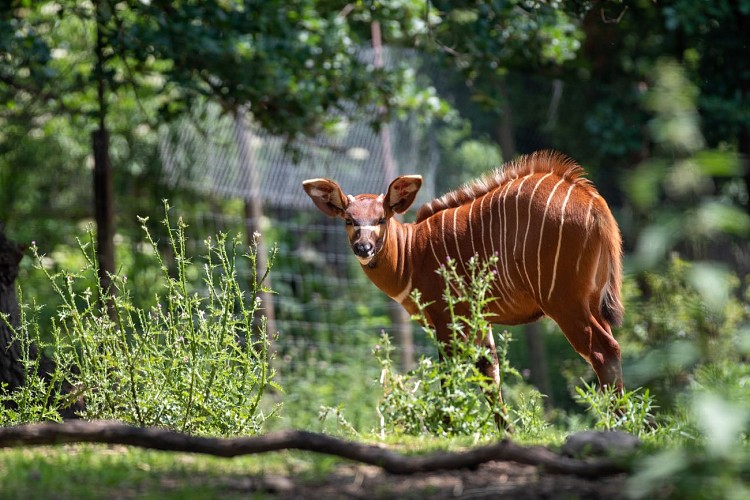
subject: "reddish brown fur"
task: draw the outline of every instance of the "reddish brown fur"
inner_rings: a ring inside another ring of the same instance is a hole
[[[435,270],[450,258],[456,259],[460,269],[475,254],[484,259],[494,254],[498,255],[494,300],[487,308],[498,323],[510,325],[530,322],[545,314],[556,321],[576,351],[591,364],[602,384],[622,388],[619,346],[611,333],[611,325],[620,324],[623,312],[620,296],[621,266],[621,240],[617,225],[605,202],[575,162],[559,153],[543,152],[526,156],[478,180],[421,207],[415,224],[402,224],[391,217],[393,212],[402,213],[411,204],[421,183],[421,178],[406,176],[395,179],[383,197],[363,195],[347,199],[333,181],[319,179],[305,182],[305,189],[323,212],[352,221],[348,231],[355,253],[366,255],[360,261],[366,274],[378,287],[413,314],[417,308],[407,294],[418,288],[424,301],[433,303],[426,309],[427,319],[435,327],[439,340],[448,341],[450,335],[440,279]],[[363,253],[362,241],[371,242],[377,251],[372,255]],[[488,375],[498,378],[497,364],[484,367]],[[478,339],[495,351],[490,338]]]

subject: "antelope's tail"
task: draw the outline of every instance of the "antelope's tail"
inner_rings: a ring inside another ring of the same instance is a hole
[[[613,326],[618,326],[622,324],[624,312],[621,295],[622,269],[622,241],[620,231],[616,221],[605,203],[605,210],[600,211],[599,224],[603,256],[608,265],[609,269],[600,304],[600,311],[604,319]]]

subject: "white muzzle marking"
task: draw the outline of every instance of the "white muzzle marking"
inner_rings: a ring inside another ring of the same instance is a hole
[[[361,265],[365,266],[366,265],[370,263],[374,257],[374,254],[368,257],[361,257],[355,254],[355,256]]]

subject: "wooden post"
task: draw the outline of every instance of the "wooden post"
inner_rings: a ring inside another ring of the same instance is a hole
[[[25,383],[25,370],[22,362],[19,342],[13,338],[13,330],[19,327],[20,320],[19,315],[19,306],[15,286],[15,281],[18,274],[19,264],[23,256],[24,247],[6,238],[2,222],[0,222],[0,313],[7,315],[7,321],[0,317],[0,384],[6,384],[5,390],[11,392]]]
[[[234,128],[235,140],[238,150],[239,163],[245,182],[244,221],[247,244],[252,245],[257,233],[257,249],[256,265],[257,279],[261,278],[268,266],[268,251],[263,234],[262,221],[264,217],[259,173],[255,149],[251,143],[252,133],[249,128],[247,118],[243,110],[238,110],[234,117]],[[278,332],[276,328],[273,294],[263,292],[259,295],[262,302],[261,312],[266,318],[266,327],[270,338]],[[271,289],[271,279],[270,274],[266,279],[265,285]]]
[[[401,368],[406,371],[414,367],[414,348],[410,315],[399,305],[391,302],[389,311],[391,321],[398,344],[401,350]],[[393,159],[390,130],[388,123],[382,123],[380,130],[380,138],[383,163],[384,185],[388,185],[397,175],[398,171],[397,166]],[[375,67],[382,68],[384,64],[382,56],[382,41],[379,21],[372,21],[371,30],[373,42],[374,60]]]

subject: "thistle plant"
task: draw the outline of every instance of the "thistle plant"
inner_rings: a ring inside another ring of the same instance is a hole
[[[110,275],[112,291],[85,284],[98,283],[93,233],[86,242],[78,241],[87,263],[81,271],[51,274],[41,265],[42,256],[32,247],[38,265],[62,301],[50,328],[52,340],[43,345],[55,361],[55,371],[49,383],[34,375],[30,365],[28,385],[5,397],[29,405],[35,399],[21,394],[38,384],[35,407],[65,406],[71,399],[61,387],[68,387],[84,404],[78,416],[89,419],[115,419],[141,426],[159,426],[196,434],[233,435],[258,433],[264,421],[277,411],[278,405],[264,412],[260,404],[266,389],[275,386],[270,337],[266,330],[264,317],[256,320],[261,307],[260,292],[268,292],[263,283],[270,269],[257,271],[257,238],[245,251],[239,238],[230,238],[222,234],[205,240],[206,253],[202,265],[202,282],[194,285],[189,278],[196,268],[186,254],[186,225],[181,218],[172,226],[166,202],[164,223],[175,265],[165,262],[147,226],[147,218],[139,219],[155,263],[161,269],[162,293],[157,294],[149,307],[134,306],[126,275]],[[28,346],[41,343],[38,324],[24,315],[16,336],[24,349],[27,364],[34,364]],[[242,286],[236,272],[242,258],[252,270],[250,282]],[[38,411],[27,418],[60,418]]]
[[[583,387],[576,387],[574,398],[577,403],[585,407],[587,413],[594,419],[594,428],[604,430],[621,430],[639,436],[651,434],[656,434],[659,430],[654,412],[658,407],[648,388],[644,389],[639,388],[629,391],[620,391],[614,388],[606,387],[600,390],[593,384],[582,381]]]
[[[378,407],[381,420],[380,432],[415,434],[427,432],[437,435],[491,435],[497,432],[493,417],[496,412],[504,412],[503,408],[485,398],[484,391],[491,390],[495,383],[478,369],[477,364],[482,358],[491,362],[489,349],[471,341],[492,335],[490,315],[485,312],[485,306],[494,299],[490,296],[496,275],[493,271],[497,261],[496,257],[483,262],[474,256],[466,263],[468,278],[459,275],[456,262],[450,258],[438,271],[445,283],[443,294],[450,317],[451,340],[446,344],[437,340],[435,330],[426,323],[425,309],[430,305],[423,302],[418,291],[413,292],[412,297],[418,308],[418,313],[412,318],[420,321],[429,340],[436,348],[441,362],[436,362],[428,356],[422,356],[414,369],[404,374],[397,373],[392,361],[393,348],[387,335],[383,335],[374,353],[381,365],[380,383],[383,388],[383,397]],[[506,355],[511,336],[507,331],[495,337],[502,382],[510,375],[519,375],[511,368]],[[459,314],[465,310],[469,314]]]

